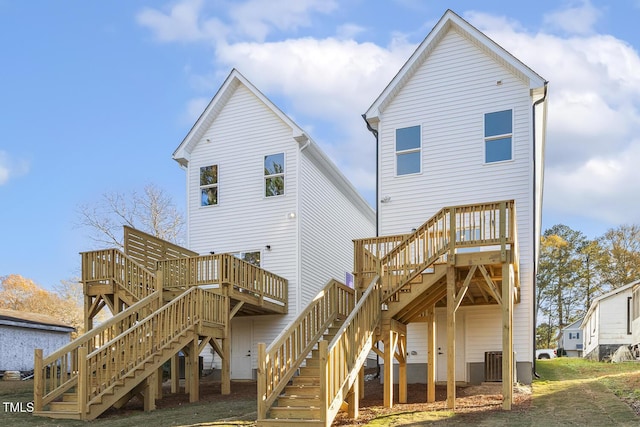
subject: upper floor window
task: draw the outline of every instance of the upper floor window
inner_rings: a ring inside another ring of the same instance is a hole
[[[512,151],[513,119],[512,109],[484,114],[485,163],[490,163],[510,160],[514,157]]]
[[[200,180],[201,202],[201,206],[218,205],[218,165],[200,167]]]
[[[264,157],[264,168],[265,190],[265,196],[268,197],[282,195],[284,194],[284,176],[285,172],[284,153],[277,153],[279,154],[268,155]]]
[[[252,252],[242,252],[234,253],[233,255],[237,258],[249,263],[255,266],[260,267],[261,258],[261,254],[260,251],[254,251]]]
[[[413,126],[411,127],[396,129],[396,142],[395,146],[396,156],[396,176],[421,173],[421,126]]]

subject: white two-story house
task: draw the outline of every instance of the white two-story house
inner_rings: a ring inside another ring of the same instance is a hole
[[[235,317],[232,321],[231,346],[231,379],[255,378],[257,342],[270,343],[332,277],[344,283],[346,273],[353,271],[353,239],[371,235],[375,232],[375,212],[312,139],[234,68],[172,156],[186,171],[187,210],[188,226],[187,247],[203,255],[211,253],[232,253],[288,280],[288,315]]]
[[[378,198],[379,232],[380,236],[410,233],[443,207],[503,200],[515,200],[517,223],[521,296],[513,311],[513,347],[518,381],[531,383],[534,357],[534,308],[535,280],[541,222],[543,171],[547,97],[547,82],[530,68],[455,13],[448,10],[366,112],[365,118],[378,144]],[[476,383],[485,381],[485,355],[502,349],[501,323],[502,312],[499,306],[475,304],[458,309],[455,325],[456,381]],[[427,329],[424,323],[410,323],[407,332],[407,376],[409,381],[425,382],[427,358]],[[436,381],[445,381],[447,376],[446,309],[436,307]]]

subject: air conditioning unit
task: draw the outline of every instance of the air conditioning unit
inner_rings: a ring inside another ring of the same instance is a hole
[[[502,382],[502,351],[493,351],[491,352],[485,352],[485,360],[484,365],[485,375],[485,382]]]

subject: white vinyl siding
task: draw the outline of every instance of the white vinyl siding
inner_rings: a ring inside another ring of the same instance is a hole
[[[313,299],[328,280],[335,278],[344,284],[345,272],[353,272],[353,239],[375,236],[375,218],[372,210],[368,215],[363,214],[336,185],[329,180],[328,172],[323,172],[317,161],[308,154],[308,150],[304,150],[300,156],[301,188],[300,199],[301,243],[301,301],[303,309]]]
[[[450,30],[385,108],[378,126],[379,136],[380,195],[390,197],[390,202],[379,205],[380,235],[406,233],[416,228],[445,206],[511,199],[516,200],[518,236],[520,249],[521,302],[514,307],[514,347],[518,361],[532,361],[533,347],[533,229],[534,219],[532,211],[533,184],[532,157],[532,119],[529,86],[471,42],[454,30]],[[484,113],[504,110],[513,110],[513,160],[486,167],[485,162],[484,137]],[[428,135],[428,144],[422,143],[422,173],[396,180],[395,159],[395,129],[420,123],[422,136]],[[475,361],[482,350],[472,343],[474,333],[470,332],[467,336],[468,344],[467,352]],[[495,324],[500,318],[500,312],[487,313],[486,323]],[[500,328],[490,332],[500,335]]]
[[[262,250],[260,266],[289,280],[289,316],[260,316],[260,322],[254,322],[254,347],[260,342],[270,342],[296,314],[298,277],[297,249],[298,237],[297,218],[290,219],[289,214],[296,211],[298,145],[292,138],[291,128],[244,86],[239,85],[193,150],[187,174],[189,211],[188,248],[202,254],[207,254],[211,251],[218,253],[233,253]],[[214,209],[198,209],[200,202],[199,172],[201,166],[211,165],[214,161],[224,173],[219,176],[219,186],[224,189],[224,201]],[[270,153],[284,153],[286,161],[285,186],[288,192],[282,196],[265,198],[264,156]],[[257,351],[253,347],[252,354],[254,368]],[[271,249],[265,251],[267,244]]]

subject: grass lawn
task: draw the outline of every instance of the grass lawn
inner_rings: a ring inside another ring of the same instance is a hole
[[[634,362],[617,364],[599,363],[569,357],[537,362],[537,371],[541,378],[533,382],[533,395],[523,403],[515,405],[513,411],[502,411],[499,406],[467,408],[455,413],[448,411],[441,403],[437,410],[422,411],[408,410],[401,405],[394,406],[394,413],[383,413],[374,407],[368,409],[373,414],[364,425],[356,421],[342,422],[342,426],[357,425],[380,426],[416,426],[427,425],[450,426],[476,425],[483,426],[636,426],[640,425],[640,365]],[[182,404],[148,413],[140,411],[128,411],[124,414],[113,413],[107,417],[94,420],[91,425],[120,427],[135,426],[187,426],[254,425],[256,404],[255,396],[216,401],[215,397],[211,401],[192,404]],[[69,420],[53,420],[33,416],[28,413],[17,413],[5,410],[4,402],[27,402],[32,400],[33,381],[0,382],[0,400],[4,403],[0,410],[0,426],[86,426],[86,422]]]

